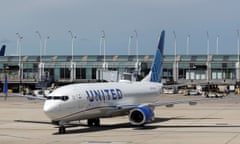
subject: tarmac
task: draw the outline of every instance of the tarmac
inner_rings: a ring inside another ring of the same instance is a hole
[[[66,129],[68,133],[61,135],[57,134],[58,129],[51,125],[49,120],[42,111],[43,101],[28,100],[24,98],[10,97],[5,101],[3,97],[0,97],[0,144],[51,144],[55,143],[62,144],[161,144],[240,144],[240,96],[235,98],[202,102],[195,106],[191,106],[187,104],[180,104],[176,105],[172,108],[162,107],[157,107],[155,110],[155,122],[148,124],[144,127],[133,127],[129,125],[128,116],[110,118],[106,119],[101,119],[101,127],[92,127],[90,128],[85,126],[70,128]],[[162,99],[167,101],[179,99],[202,98],[199,96],[163,95]],[[85,121],[80,122],[85,124]]]

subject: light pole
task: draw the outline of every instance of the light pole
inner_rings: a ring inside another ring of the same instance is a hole
[[[42,61],[42,37],[39,31],[36,31],[37,36],[38,34],[39,40],[39,45],[40,59],[40,64]]]
[[[207,55],[209,55],[210,48],[210,44],[209,35],[208,31],[206,32],[207,38]]]
[[[137,73],[138,76],[140,74],[139,67],[140,66],[139,61],[139,47],[138,34],[136,30],[134,30],[135,35],[136,49],[136,57],[135,70]]]
[[[136,42],[136,55],[137,65],[139,61],[138,54],[139,56],[139,45],[138,38],[138,34],[136,30],[134,30],[135,36],[136,40],[135,38]]]
[[[238,58],[238,62],[239,64],[239,59],[240,45],[240,37],[239,28],[237,31],[237,44],[238,54],[237,52]]]
[[[19,65],[20,67],[21,58],[22,46],[21,42],[23,38],[19,33],[16,33],[17,37],[17,53],[19,57]]]
[[[190,35],[188,35],[187,38],[187,44],[186,51],[186,55],[189,55],[189,51],[190,41]]]
[[[74,53],[74,41],[77,37],[77,35],[76,37],[70,29],[69,31],[68,31],[71,37],[71,61],[70,66],[71,64],[70,68],[71,67],[70,69],[71,73],[71,81],[73,81],[74,80],[76,75],[75,74],[75,63],[73,62],[74,60],[74,55],[73,57]]]
[[[43,70],[42,57],[42,37],[39,31],[36,31],[37,36],[38,34],[39,40],[39,46],[40,58],[39,62],[40,60],[39,65],[39,80],[41,81],[42,80],[42,76],[44,72]]]
[[[71,56],[72,56],[71,60],[73,63],[74,58],[73,60],[73,52],[74,44],[74,40],[78,37],[72,34],[74,33],[70,30],[68,31],[71,37]]]
[[[133,37],[134,36],[130,35],[128,41],[128,56],[132,53],[130,52],[131,50],[131,42]]]
[[[176,39],[176,35],[175,31],[173,31],[174,41],[174,50],[175,62],[176,60],[176,54],[177,52],[176,53],[177,49],[176,51],[177,44]]]
[[[175,31],[173,31],[174,41],[174,65],[173,69],[174,75],[174,82],[178,81],[177,80],[178,75],[177,72],[178,67],[177,66],[177,46],[176,35]]]
[[[210,63],[209,62],[210,58],[209,58],[210,44],[209,35],[208,31],[206,31],[207,41],[207,82],[209,82],[211,73]]]
[[[218,56],[219,52],[219,37],[221,36],[217,35],[216,44],[216,53]]]
[[[47,44],[47,40],[51,39],[49,38],[51,37],[47,36],[44,41],[44,51],[43,55],[45,56],[46,54]]]
[[[23,38],[23,36],[22,36],[18,33],[16,33],[17,37],[17,49],[18,53],[17,51],[18,55],[18,58],[19,62],[18,60],[19,71],[18,75],[19,81],[19,93],[20,91],[20,87],[22,80],[22,67],[21,60],[22,50],[22,46],[21,42]]]
[[[100,38],[99,51],[99,55],[102,56],[102,45],[104,44],[102,44],[104,37],[102,34]]]
[[[106,39],[105,41],[106,35],[104,30],[100,31],[102,32],[101,40],[103,41],[103,52],[104,58],[103,69],[106,69],[107,66],[106,61]],[[102,43],[101,44],[102,46]],[[101,46],[100,45],[100,47],[101,47]]]
[[[240,79],[240,74],[239,61],[240,55],[239,57],[240,47],[240,36],[239,29],[237,29],[237,50],[238,48],[237,57],[237,64],[238,62],[237,67],[237,81],[239,81]]]

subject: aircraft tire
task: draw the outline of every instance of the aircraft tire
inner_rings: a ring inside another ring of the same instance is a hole
[[[88,119],[88,123],[87,121],[88,126],[100,126],[100,119],[98,118],[94,118],[96,119]]]
[[[66,132],[66,130],[64,126],[60,126],[62,127],[59,127],[59,134],[65,134]]]

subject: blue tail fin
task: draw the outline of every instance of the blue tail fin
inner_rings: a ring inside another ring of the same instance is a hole
[[[165,31],[162,31],[158,46],[158,48],[156,52],[154,60],[152,65],[151,72],[152,70],[151,75],[150,81],[153,82],[161,82],[162,71],[162,67],[163,55],[164,45]]]
[[[142,81],[159,82],[161,82],[162,70],[163,55],[164,45],[165,31],[162,31],[161,34],[157,50],[153,61],[151,69],[149,73]]]
[[[0,51],[0,56],[4,56],[5,54],[6,45],[3,45]]]

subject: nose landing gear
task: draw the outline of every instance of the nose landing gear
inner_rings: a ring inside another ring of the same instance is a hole
[[[59,125],[58,129],[58,133],[61,134],[65,134],[66,132],[66,127],[65,126],[66,122],[62,121],[58,121],[58,125]]]

